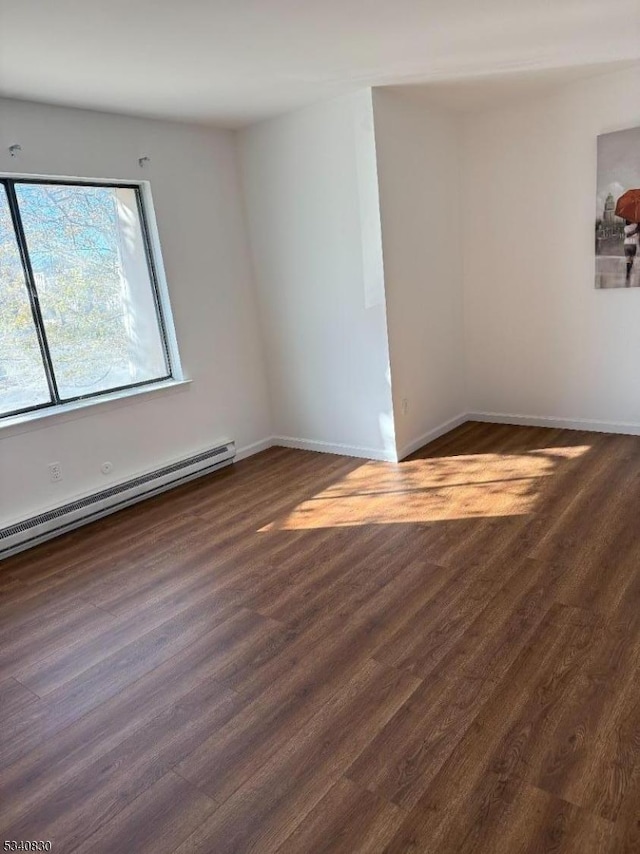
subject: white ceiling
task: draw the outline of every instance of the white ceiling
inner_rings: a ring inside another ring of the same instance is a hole
[[[368,85],[401,85],[427,83],[453,87],[490,75],[510,75],[550,70],[553,78],[589,66],[640,59],[640,0],[291,0],[16,0],[0,0],[0,95],[96,109],[236,126]],[[473,103],[474,93],[465,88],[464,104]]]
[[[640,61],[634,60],[546,69],[499,73],[428,83],[393,86],[389,88],[421,103],[464,113],[479,112],[496,107],[501,107],[548,94],[561,85],[602,75],[633,68],[640,74]]]

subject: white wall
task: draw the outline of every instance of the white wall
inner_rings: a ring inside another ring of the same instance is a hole
[[[474,411],[590,421],[594,427],[606,422],[640,431],[640,290],[594,290],[594,236],[597,134],[640,125],[640,69],[636,69],[569,84],[550,96],[466,118],[464,153],[465,314],[469,408]]]
[[[234,135],[229,132],[9,101],[0,101],[0,172],[150,180],[183,366],[192,384],[170,392],[158,392],[19,427],[0,428],[0,524],[21,518],[230,437],[242,448],[266,441],[271,434],[308,447],[392,459],[461,411],[574,422],[640,432],[640,289],[595,291],[593,247],[597,134],[640,124],[640,71],[636,69],[564,85],[551,94],[464,117],[460,141],[458,119],[397,92],[375,91],[375,140],[370,89],[269,121]],[[239,143],[254,270],[248,249],[235,157]],[[49,484],[47,462],[62,462],[63,481]],[[6,148],[16,142],[24,149],[18,159],[10,158]],[[150,167],[141,173],[137,161],[143,154],[152,157]],[[104,459],[115,463],[109,478],[99,472]],[[252,274],[256,274],[260,322],[253,295]],[[270,380],[273,425],[270,420],[266,373]],[[461,264],[464,286],[463,308],[460,297]]]
[[[183,369],[193,383],[176,391],[158,392],[115,403],[105,403],[77,414],[17,428],[0,428],[0,524],[27,515],[205,447],[222,438],[233,438],[241,449],[270,436],[271,430],[262,352],[237,178],[234,135],[230,132],[9,101],[0,101],[0,172],[140,180],[150,180]],[[47,462],[61,461],[64,479],[55,485],[48,482]],[[107,478],[99,472],[103,460],[114,462],[114,472]],[[12,160],[6,149],[15,142],[23,146],[20,157]],[[137,159],[146,154],[152,161],[142,173]]]
[[[291,444],[378,458],[396,458],[390,387],[371,94],[366,90],[253,126],[240,133],[240,149],[254,267],[267,350],[275,435]]]
[[[464,366],[462,311],[462,224],[460,215],[461,125],[459,117],[425,104],[412,96],[392,90],[374,90],[375,131],[378,160],[386,298],[396,438],[400,458],[425,443],[431,434],[465,412]]]

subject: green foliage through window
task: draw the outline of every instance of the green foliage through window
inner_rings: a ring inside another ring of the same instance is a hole
[[[171,375],[150,261],[139,193],[137,187],[3,181],[0,185],[0,416],[162,379]]]

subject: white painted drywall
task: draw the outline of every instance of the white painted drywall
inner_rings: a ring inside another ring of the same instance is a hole
[[[387,313],[396,438],[400,457],[423,444],[431,432],[465,412],[462,306],[462,233],[464,224],[460,215],[461,123],[458,117],[435,107],[428,106],[407,94],[378,89],[374,91],[375,129],[379,179]]]
[[[392,0],[323,0],[319,2],[293,2],[289,0],[254,0],[250,2],[138,0],[124,4],[108,0],[6,0],[0,6],[0,92],[15,97],[159,117],[247,123],[352,91],[354,85],[399,84],[460,79],[515,70],[549,69],[637,58],[640,41],[639,0],[556,0],[538,3],[521,0]]]
[[[267,352],[275,435],[295,445],[380,458],[396,458],[391,401],[371,95],[370,89],[250,127],[239,134],[240,154],[255,275]]]
[[[0,431],[0,523],[18,519],[207,446],[221,438],[235,438],[241,448],[269,441],[272,432],[291,444],[390,459],[463,410],[520,419],[551,419],[640,431],[640,290],[596,291],[593,285],[593,238],[597,134],[640,124],[640,72],[638,68],[563,85],[552,93],[457,118],[402,92],[375,92],[376,140],[370,90],[259,124],[235,136],[223,131],[10,101],[0,101],[0,172],[150,180],[181,355],[190,386],[103,405],[51,421]],[[235,160],[235,141],[239,144],[260,316],[256,307]],[[47,462],[62,462],[63,481],[49,484]],[[19,159],[11,159],[6,148],[15,142],[23,146]],[[115,463],[109,478],[99,472],[105,459]],[[152,160],[143,174],[136,161],[145,154]],[[273,424],[270,420],[266,373],[270,378]],[[462,316],[459,283],[462,262],[464,289]]]
[[[0,524],[30,514],[196,451],[224,438],[236,439],[239,448],[264,440],[271,434],[265,375],[237,173],[234,135],[230,132],[10,101],[0,101],[0,172],[138,180],[142,177],[150,181],[183,369],[193,383],[181,389],[98,406],[73,417],[26,426],[24,432],[0,427]],[[48,482],[47,462],[61,461],[64,477],[58,484]],[[15,142],[23,146],[19,157],[12,160],[6,149]],[[99,470],[104,460],[114,463],[113,473],[106,478]],[[140,170],[137,159],[145,155],[152,159],[147,169]]]
[[[615,423],[640,426],[640,289],[599,291],[594,289],[594,236],[597,134],[640,125],[640,68],[571,84],[546,97],[468,117],[465,122],[463,197],[465,248],[465,318],[469,407],[473,411]]]

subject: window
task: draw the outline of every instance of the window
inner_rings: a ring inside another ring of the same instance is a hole
[[[141,195],[139,186],[49,181],[0,179],[0,418],[169,379],[172,371]]]

